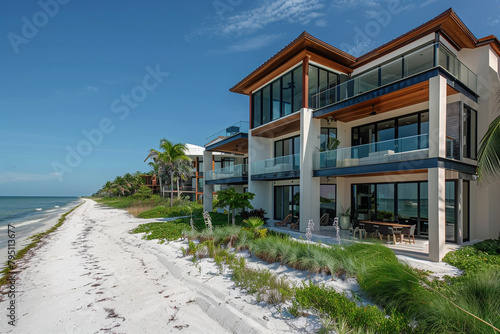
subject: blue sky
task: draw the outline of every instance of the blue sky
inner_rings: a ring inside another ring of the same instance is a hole
[[[208,136],[239,120],[248,120],[248,97],[228,92],[231,87],[305,30],[314,36],[353,55],[358,56],[418,26],[452,7],[478,39],[491,34],[500,35],[500,0],[455,1],[433,0],[423,1],[391,0],[284,0],[267,1],[229,0],[181,1],[149,0],[145,1],[45,0],[3,0],[1,5],[0,44],[0,195],[89,195],[96,191],[107,181],[127,172],[148,171],[150,166],[143,162],[150,148],[157,148],[161,138],[203,146]]]

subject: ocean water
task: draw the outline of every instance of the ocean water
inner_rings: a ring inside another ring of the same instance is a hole
[[[6,247],[8,238],[7,234],[8,224],[13,225],[15,233],[17,238],[25,237],[48,221],[63,214],[82,201],[77,197],[32,197],[10,196],[0,196],[0,249]]]

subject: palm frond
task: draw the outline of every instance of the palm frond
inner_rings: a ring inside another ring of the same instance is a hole
[[[500,115],[495,118],[495,119],[489,126],[488,130],[480,143],[480,148],[478,154],[478,172],[480,181],[487,182],[494,182],[500,178]]]

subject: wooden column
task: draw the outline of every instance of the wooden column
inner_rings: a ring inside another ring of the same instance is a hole
[[[303,106],[301,107],[308,109],[308,104],[309,100],[308,93],[309,73],[308,74],[309,66],[309,56],[305,56],[303,59],[303,76],[302,80],[303,100]]]

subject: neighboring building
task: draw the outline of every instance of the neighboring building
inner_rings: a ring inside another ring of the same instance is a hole
[[[140,176],[144,181],[144,185],[149,187],[152,191],[153,194],[159,194],[160,192],[160,186],[159,181],[156,174],[151,175],[147,174],[140,175]]]
[[[207,138],[207,142],[203,159],[207,162],[204,166],[204,204],[205,210],[212,211],[213,192],[230,187],[235,187],[236,191],[243,192],[247,191],[248,185],[248,137],[249,123],[241,121],[226,128]]]
[[[203,199],[203,160],[204,148],[193,144],[186,144],[187,149],[186,154],[191,160],[191,166],[192,168],[188,175],[185,175],[185,179],[180,179],[179,189],[177,189],[177,185],[175,181],[173,193],[175,198],[180,191],[181,196],[189,196],[191,201],[197,201],[201,202]],[[164,196],[169,198],[171,191],[171,184],[164,184],[163,189]]]
[[[444,242],[461,243],[468,240],[498,237],[500,230],[500,184],[478,185],[476,175],[476,159],[478,142],[499,112],[495,107],[495,94],[499,88],[500,44],[495,36],[477,39],[451,9],[427,23],[358,58],[350,55],[312,36],[305,32],[233,87],[230,91],[250,96],[250,132],[237,131],[206,145],[204,161],[213,161],[211,166],[205,163],[204,174],[213,169],[210,179],[205,179],[205,208],[210,209],[214,184],[239,185],[256,194],[253,207],[266,209],[271,219],[281,220],[290,213],[300,218],[300,230],[305,231],[309,219],[319,222],[320,214],[329,211],[332,215],[351,207],[352,216],[359,219],[407,219],[416,223],[416,237],[429,239],[429,258],[438,262],[444,254]],[[215,152],[244,154],[217,164],[210,153]],[[329,138],[337,138],[341,143],[336,150],[329,150]]]

